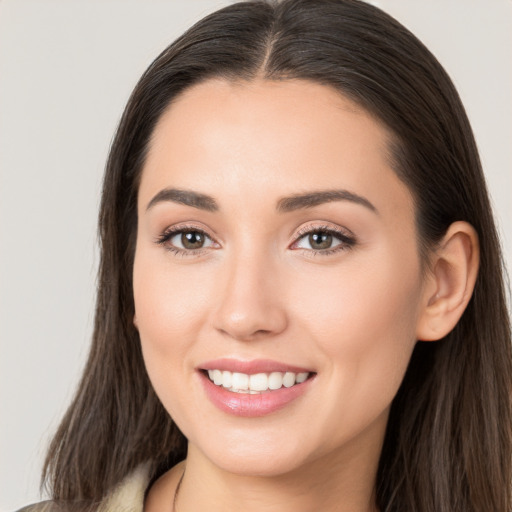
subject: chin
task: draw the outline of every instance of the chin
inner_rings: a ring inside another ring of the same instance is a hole
[[[304,453],[304,443],[293,442],[289,439],[285,443],[280,438],[271,443],[265,442],[264,438],[250,442],[243,442],[226,439],[224,443],[218,443],[222,439],[217,437],[215,445],[210,444],[203,449],[199,446],[198,450],[215,466],[227,472],[243,476],[273,477],[292,472],[302,466],[307,458]]]

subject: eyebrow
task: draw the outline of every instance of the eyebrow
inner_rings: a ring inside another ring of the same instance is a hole
[[[166,188],[157,193],[148,204],[146,211],[150,209],[157,204],[161,202],[174,202],[180,204],[211,212],[219,211],[219,207],[216,201],[211,196],[193,191],[170,188]]]
[[[361,205],[378,214],[378,210],[368,199],[347,190],[325,190],[298,194],[282,198],[278,201],[276,209],[281,213],[286,213],[302,209],[311,208],[325,203],[339,201],[349,201]],[[215,199],[208,195],[193,191],[171,188],[166,188],[157,193],[148,204],[146,210],[150,209],[157,204],[161,202],[174,202],[180,204],[211,212],[219,211],[219,206]]]
[[[291,212],[300,209],[305,209],[314,207],[325,203],[337,201],[349,201],[361,205],[378,214],[377,208],[366,198],[346,190],[325,190],[308,193],[298,194],[280,199],[277,205],[277,210],[284,213]]]

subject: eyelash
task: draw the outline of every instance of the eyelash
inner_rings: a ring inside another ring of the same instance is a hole
[[[330,226],[307,226],[300,229],[297,233],[296,239],[293,243],[292,246],[297,244],[303,237],[316,233],[320,233],[330,235],[334,238],[338,239],[341,243],[331,248],[323,250],[297,248],[293,250],[301,250],[309,255],[320,256],[327,256],[353,248],[356,244],[356,238],[347,230],[343,230]]]
[[[308,226],[298,230],[295,240],[291,245],[292,250],[299,250],[310,255],[315,255],[328,256],[338,252],[353,248],[356,244],[356,240],[354,236],[346,231],[329,226]],[[208,248],[193,249],[185,250],[167,243],[176,235],[188,232],[193,232],[198,233],[209,239],[215,244],[215,240],[205,231],[195,226],[174,226],[167,229],[156,239],[156,243],[165,247],[165,249],[180,257],[198,256],[204,253]],[[321,233],[330,235],[342,242],[332,248],[321,250],[298,248],[293,248],[294,245],[298,244],[301,239],[315,233]]]
[[[165,247],[169,251],[177,256],[185,257],[201,255],[207,248],[194,249],[184,250],[167,243],[176,235],[188,232],[198,233],[213,241],[215,240],[205,231],[195,226],[179,225],[181,226],[175,226],[168,228],[157,238],[156,243]]]

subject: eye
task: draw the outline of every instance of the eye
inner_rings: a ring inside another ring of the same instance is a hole
[[[303,248],[307,248],[315,250],[322,250],[329,249],[342,243],[334,237],[331,233],[324,231],[318,231],[302,237],[297,245],[299,247]]]
[[[328,254],[350,248],[355,245],[355,239],[353,236],[333,228],[322,227],[320,228],[305,228],[298,233],[298,240],[290,247],[293,249],[300,249],[321,254]]]
[[[197,253],[197,252],[217,245],[210,236],[209,236],[203,231],[196,228],[176,228],[174,227],[167,230],[157,239],[157,243],[165,246],[170,250],[174,252],[183,254],[188,253]]]
[[[204,233],[199,231],[183,231],[176,234],[169,239],[169,242],[176,247],[181,249],[194,250],[203,248],[213,241]]]

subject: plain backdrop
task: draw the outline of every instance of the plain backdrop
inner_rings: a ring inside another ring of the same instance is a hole
[[[230,2],[223,0],[156,1],[152,0],[4,0],[0,2],[0,512],[6,512],[40,499],[38,488],[40,467],[47,443],[73,393],[86,356],[92,327],[97,256],[95,228],[101,180],[109,144],[125,103],[138,78],[157,54],[194,21],[211,11]],[[475,131],[503,239],[508,266],[512,268],[512,1],[506,0],[379,0],[372,2],[392,14],[423,40],[450,73],[463,99]]]

